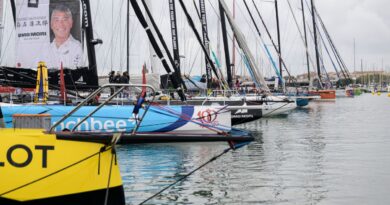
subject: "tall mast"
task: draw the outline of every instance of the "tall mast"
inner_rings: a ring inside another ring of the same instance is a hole
[[[10,0],[12,12],[15,26],[16,26],[16,9],[15,0]]]
[[[180,84],[181,80],[180,76],[177,76],[176,73],[172,72],[155,38],[152,32],[149,27],[148,23],[145,18],[137,2],[137,0],[130,0],[130,2],[133,8],[138,19],[145,31],[149,39],[150,43],[154,50],[158,58],[160,59],[163,66],[169,76],[170,79],[173,85],[180,97],[182,101],[186,101],[186,98],[182,89],[179,84]],[[151,15],[145,2],[143,0],[142,2],[148,15],[154,26],[157,33],[160,34],[156,27]],[[165,42],[161,42],[164,46],[166,48]],[[170,57],[171,64],[173,62],[172,57]],[[170,50],[166,50],[168,55]],[[160,41],[161,39],[161,35],[159,35]]]
[[[353,45],[354,57],[354,72],[356,72],[356,42],[354,37],[353,41]]]
[[[169,0],[170,19],[171,27],[172,46],[174,62],[174,65],[176,68],[177,75],[181,76],[181,69],[180,71],[181,66],[180,61],[179,44],[178,39],[177,24],[176,15],[175,0]]]
[[[278,51],[277,51],[279,54],[279,64],[280,76],[283,77],[282,68],[282,61],[281,54],[282,56],[281,48],[280,31],[279,19],[278,6],[278,2],[279,1],[275,0],[275,6],[276,16],[277,32],[278,47]],[[283,81],[279,82],[281,84],[282,82]]]
[[[185,85],[181,77],[181,75],[179,75],[180,71],[179,70],[176,66],[174,60],[168,47],[160,31],[160,30],[155,22],[146,0],[142,0],[142,4],[144,5],[145,11],[149,20],[149,22],[156,33],[162,45],[170,63],[175,72],[173,73],[179,84],[178,85],[178,86],[183,85],[184,89],[185,87]]]
[[[219,75],[215,66],[209,55],[207,55],[207,50],[202,41],[200,34],[196,30],[194,22],[189,13],[183,1],[184,0],[179,0],[180,6],[181,6],[183,11],[186,16],[188,23],[194,34],[203,51],[205,54],[207,62],[209,62],[214,73],[217,78],[220,79],[219,76]]]
[[[231,68],[233,69],[231,69],[232,75],[232,80],[234,80],[233,78],[235,77],[236,73],[236,39],[235,35],[233,35],[232,44],[232,64]],[[235,19],[236,11],[236,2],[237,1],[233,0],[233,19]]]
[[[87,84],[94,85],[98,85],[98,79],[97,66],[96,59],[95,46],[96,44],[100,44],[103,42],[99,39],[94,39],[92,22],[90,6],[89,0],[81,0],[83,12],[83,27],[85,31],[86,37],[87,52],[88,56],[89,66],[89,72],[91,73],[86,80]]]
[[[314,6],[314,2],[315,1],[311,0],[312,14],[313,26],[314,44],[315,44],[316,60],[317,72],[320,84],[321,84],[320,86],[322,87],[322,83],[321,72],[320,65],[319,54],[317,38],[317,31],[316,22]]]
[[[230,25],[232,29],[236,36],[238,44],[245,54],[245,63],[249,66],[251,74],[255,83],[258,88],[262,88],[264,91],[269,92],[269,89],[262,74],[259,72],[259,68],[255,61],[255,60],[244,38],[244,36],[239,29],[237,24],[234,20],[232,15],[227,6],[224,0],[219,0],[219,2],[222,6]]]
[[[129,75],[129,77],[131,76],[130,73],[130,44],[129,46],[130,40],[130,9],[130,3],[131,2],[127,1],[127,21],[126,26],[127,30],[126,35],[127,38],[126,43],[126,48],[127,46],[126,53],[126,70]]]
[[[301,0],[302,14],[303,22],[304,36],[304,40],[305,46],[306,48],[308,47],[307,36],[306,24],[305,17],[305,11],[304,7],[303,0]],[[306,53],[306,59],[308,75],[308,80],[310,83],[311,79],[310,72],[309,55],[308,51],[309,50],[305,49]]]
[[[208,52],[204,55],[210,56],[210,48],[208,36],[207,20],[206,15],[205,1],[203,0],[199,0],[199,8],[202,26],[202,31],[203,43],[207,51]],[[207,59],[207,57],[205,57],[206,67],[207,86],[208,88],[212,88],[211,86],[212,82],[212,78],[211,67],[210,63]]]
[[[227,73],[227,81],[230,89],[231,88],[232,88],[233,83],[232,80],[232,76],[230,58],[229,49],[227,33],[226,28],[225,14],[223,8],[221,4],[219,3],[220,16],[222,32],[223,36],[224,49],[225,53],[225,57]]]

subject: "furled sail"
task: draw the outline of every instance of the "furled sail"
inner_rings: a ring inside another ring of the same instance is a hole
[[[267,92],[269,92],[269,89],[265,81],[263,75],[258,71],[260,70],[258,65],[257,65],[255,60],[251,52],[250,51],[248,46],[244,38],[244,36],[239,29],[229,9],[224,0],[219,0],[219,2],[223,8],[224,11],[231,27],[236,37],[238,44],[245,54],[247,62],[249,66],[249,69],[251,69],[250,73],[254,74],[252,75],[253,79],[258,87],[262,89]]]

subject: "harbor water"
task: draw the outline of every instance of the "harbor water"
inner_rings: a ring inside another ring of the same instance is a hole
[[[354,98],[339,98],[334,102],[310,102],[308,107],[297,109],[287,116],[258,120],[238,127],[254,131],[255,141],[243,148],[226,153],[188,177],[145,203],[148,204],[390,204],[390,98],[385,93],[381,96],[365,94]],[[228,147],[227,143],[182,143],[178,144],[147,144],[120,146],[117,151],[123,177],[127,204],[138,204],[197,168],[207,161],[223,152]]]

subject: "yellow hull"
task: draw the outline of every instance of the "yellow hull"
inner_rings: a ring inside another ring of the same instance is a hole
[[[76,201],[67,201],[66,203],[76,204],[87,199],[81,199],[83,195],[99,194],[95,199],[101,199],[100,204],[103,204],[107,187],[115,191],[110,192],[119,194],[119,201],[124,199],[122,183],[119,168],[111,148],[103,149],[104,145],[97,143],[83,142],[64,140],[58,140],[54,134],[45,134],[43,130],[33,129],[0,129],[0,204],[11,202],[45,201],[49,201],[48,204],[63,204],[67,197],[74,198],[81,198]],[[50,199],[60,199],[61,201],[52,200]],[[111,204],[122,204],[116,202]],[[112,194],[108,199],[112,199]]]

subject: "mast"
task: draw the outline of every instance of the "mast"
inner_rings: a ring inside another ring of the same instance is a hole
[[[14,21],[14,25],[16,26],[16,9],[15,0],[10,0],[12,12]]]
[[[224,0],[219,0],[220,5],[221,4],[226,15],[230,25],[237,39],[238,44],[245,54],[245,59],[250,68],[250,71],[257,87],[259,88],[263,88],[264,91],[269,92],[269,89],[264,79],[263,75],[259,72],[259,68],[255,61],[255,60],[244,38],[244,36],[238,28],[238,27],[231,14]]]
[[[232,44],[232,64],[231,68],[233,77],[232,76],[232,80],[234,80],[233,78],[235,77],[236,73],[236,39],[235,35],[233,35]],[[237,1],[233,0],[233,19],[235,19],[236,11],[236,2]]]
[[[282,68],[282,61],[281,54],[282,56],[281,48],[280,31],[279,19],[278,6],[278,2],[279,1],[275,0],[275,7],[276,17],[277,33],[278,46],[279,60],[279,64],[280,76],[283,77]],[[281,82],[278,83],[282,84],[282,80]]]
[[[173,74],[179,83],[178,85],[179,87],[181,83],[185,88],[185,85],[180,75],[178,74],[180,73],[179,68],[177,68],[173,58],[169,49],[160,31],[160,30],[155,22],[155,21],[152,15],[147,2],[145,1],[147,0],[142,0],[142,3],[145,9],[149,22],[150,23],[152,24],[153,28],[157,35],[168,57],[168,59],[171,64],[171,65],[175,72]],[[155,50],[153,46],[152,48]]]
[[[308,47],[307,36],[306,24],[305,17],[305,11],[304,7],[303,0],[301,0],[302,14],[303,21],[304,37],[304,43],[306,48]],[[305,51],[306,55],[306,61],[307,65],[308,77],[309,84],[310,84],[311,78],[310,72],[309,55],[307,48]]]
[[[151,30],[150,29],[148,24],[137,2],[137,0],[130,0],[130,2],[132,6],[139,21],[147,34],[149,40],[156,54],[161,61],[161,62],[169,77],[173,85],[180,97],[182,101],[186,101],[186,98],[182,89],[179,85],[181,81],[179,77],[175,75],[177,74],[173,72],[172,72],[167,62],[164,57],[159,45],[158,44]],[[154,21],[152,17],[151,19],[150,13],[147,6],[144,1],[142,1],[149,16],[153,24]],[[166,46],[165,42],[161,42]],[[171,56],[170,61],[171,59],[173,63],[172,57]],[[170,54],[168,50],[167,55],[168,53]],[[158,32],[159,33],[157,29],[156,32]]]
[[[174,64],[177,70],[176,71],[179,76],[181,76],[181,66],[180,61],[179,44],[178,39],[177,24],[176,15],[175,0],[169,0],[170,19],[171,27],[172,44],[173,56],[174,60]]]
[[[225,14],[222,6],[220,2],[219,5],[220,17],[221,23],[221,27],[223,36],[223,40],[225,53],[225,57],[227,73],[227,81],[230,89],[231,88],[233,87],[231,67],[229,49],[228,40],[226,27]],[[234,50],[233,51],[234,53]]]
[[[94,85],[98,85],[98,80],[97,65],[96,60],[95,45],[97,44],[101,44],[102,40],[98,39],[94,39],[92,22],[90,6],[89,0],[81,0],[83,12],[83,29],[85,30],[86,38],[87,51],[89,64],[89,71],[91,74],[86,80],[87,84]]]
[[[129,79],[130,77],[130,44],[129,46],[130,40],[130,4],[128,0],[127,2],[127,23],[126,30],[127,28],[126,37],[127,37],[126,46],[127,50],[126,48],[126,70],[129,75]]]
[[[199,0],[199,8],[201,21],[202,25],[203,43],[207,51],[207,53],[205,53],[205,55],[210,56],[210,48],[208,36],[207,19],[206,14],[205,1],[203,0]],[[206,67],[207,86],[208,88],[212,88],[212,78],[211,67],[210,63],[207,59],[207,57],[205,57]]]
[[[322,19],[317,10],[314,8],[316,14],[327,38],[333,52],[340,67],[340,68],[344,75],[347,80],[351,81],[351,79],[349,71],[342,58],[333,42],[333,41],[330,36],[329,32],[328,32],[326,27],[322,20]]]
[[[196,37],[196,38],[202,49],[205,54],[207,62],[209,62],[211,66],[212,70],[217,78],[220,79],[216,68],[214,64],[209,55],[207,55],[207,50],[205,46],[203,44],[200,35],[197,31],[195,27],[194,21],[193,21],[186,8],[184,4],[183,0],[179,0],[180,6],[181,6],[183,11],[186,16],[188,23]]]
[[[274,67],[275,72],[280,81],[281,86],[284,92],[285,92],[285,83],[283,78],[279,71],[280,71],[273,59],[271,54],[267,46],[266,45],[264,40],[257,25],[253,15],[252,14],[248,5],[245,0],[243,0],[244,4],[255,27],[258,34],[268,57],[272,64],[272,67]],[[278,48],[275,43],[269,31],[267,26],[264,21],[254,1],[255,0],[252,0],[253,4],[258,15],[259,16],[268,36],[271,41],[274,48],[278,56],[281,61],[281,66],[284,66],[285,70],[289,76],[291,76],[279,52]]]
[[[356,72],[356,42],[354,37],[353,41],[353,45],[354,59],[354,72]]]
[[[315,44],[316,60],[317,72],[320,84],[321,88],[322,86],[321,72],[320,65],[319,54],[317,38],[317,32],[316,21],[314,7],[314,2],[315,1],[311,0],[312,14],[313,26],[314,44]]]

